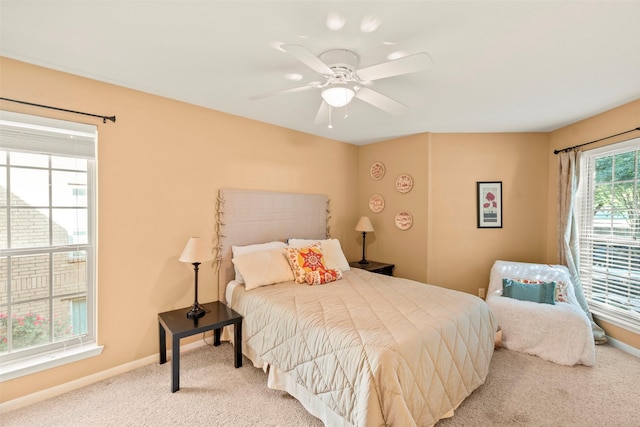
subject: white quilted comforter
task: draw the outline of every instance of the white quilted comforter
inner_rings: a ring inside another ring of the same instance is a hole
[[[303,387],[326,411],[311,410],[327,424],[336,424],[324,418],[323,413],[336,414],[343,425],[364,426],[428,426],[447,416],[475,389],[485,382],[493,352],[496,323],[485,302],[472,295],[403,279],[369,273],[359,268],[344,273],[344,279],[329,284],[317,286],[298,285],[290,282],[245,291],[241,285],[233,293],[232,308],[243,315],[243,351],[258,368],[268,366],[291,377],[296,388]]]

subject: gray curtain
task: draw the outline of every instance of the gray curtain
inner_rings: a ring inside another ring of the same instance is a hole
[[[579,230],[574,206],[580,177],[580,152],[574,150],[559,153],[558,230],[558,256],[560,264],[566,265],[571,275],[578,301],[590,320],[594,337],[596,344],[605,344],[607,340],[604,330],[595,323],[585,298],[579,274],[580,255],[579,250]]]

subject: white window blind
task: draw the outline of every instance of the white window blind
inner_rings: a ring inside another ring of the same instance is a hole
[[[5,111],[0,111],[0,148],[21,151],[51,154],[85,158],[95,158],[96,126]]]
[[[604,319],[631,330],[640,332],[640,138],[584,152],[581,161],[581,178],[577,208],[579,212],[580,240],[580,278],[586,298],[592,311]]]

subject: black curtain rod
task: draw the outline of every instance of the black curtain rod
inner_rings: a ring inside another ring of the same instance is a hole
[[[554,150],[554,154],[558,154],[562,152],[566,152],[583,146],[591,144],[611,138],[632,132],[636,131],[640,131],[640,127],[635,127],[637,128],[632,129],[613,135],[612,135],[605,137],[592,141],[581,144],[575,146],[562,149],[558,150]]]
[[[55,107],[38,104],[22,101],[0,97],[0,100],[8,101],[22,104],[44,108],[48,108],[50,109],[78,114],[95,117],[102,118],[104,123],[109,120],[115,123],[116,121],[116,116],[109,116],[99,115],[66,109]]]

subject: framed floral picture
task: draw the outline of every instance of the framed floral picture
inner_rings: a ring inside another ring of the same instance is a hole
[[[494,182],[477,182],[477,228],[502,228],[502,181]]]

